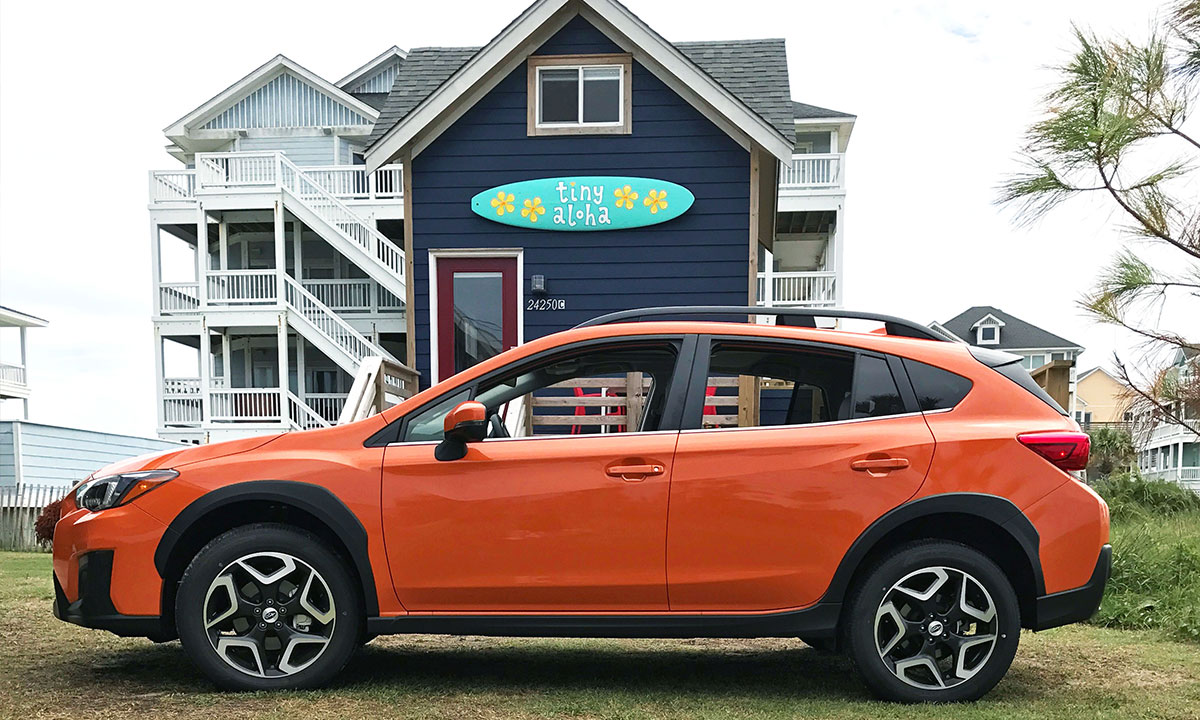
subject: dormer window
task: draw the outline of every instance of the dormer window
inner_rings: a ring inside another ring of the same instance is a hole
[[[983,325],[978,328],[978,339],[977,341],[979,345],[990,345],[999,344],[999,335],[1000,327],[993,325]]]
[[[628,134],[631,130],[630,56],[626,55],[591,56],[531,56],[528,60],[528,134],[532,136],[563,134]]]

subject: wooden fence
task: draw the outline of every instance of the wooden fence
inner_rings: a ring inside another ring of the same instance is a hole
[[[51,502],[62,498],[69,489],[59,485],[25,485],[0,487],[0,550],[32,551],[49,549],[47,545],[40,544],[35,538],[35,522],[44,506]]]

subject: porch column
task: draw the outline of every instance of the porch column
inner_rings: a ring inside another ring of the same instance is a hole
[[[297,334],[296,338],[297,346],[297,394],[300,399],[307,403],[306,390],[306,360],[305,356],[306,352],[305,347],[306,343],[302,335]]]
[[[226,388],[232,387],[231,376],[231,345],[228,327],[221,333],[222,351],[222,362],[223,380]]]
[[[774,301],[773,294],[773,277],[774,273],[773,266],[773,252],[767,249],[764,254],[765,267],[760,269],[764,275],[763,285],[764,286],[762,299],[766,306],[772,306]]]
[[[202,426],[211,423],[211,339],[206,319],[202,317],[201,324],[199,361],[199,368],[201,392],[201,418]]]
[[[161,314],[161,292],[160,287],[162,280],[161,253],[161,243],[159,227],[156,221],[152,218],[150,222],[151,246],[152,274],[152,303],[153,313],[156,317]]]
[[[277,325],[278,371],[279,378],[280,420],[282,424],[287,425],[290,417],[289,399],[288,360],[288,343],[287,318],[286,313],[279,313]]]
[[[844,235],[843,226],[844,209],[840,206],[835,212],[835,227],[832,239],[833,244],[835,277],[834,286],[834,297],[835,307],[839,308],[843,307],[843,293],[844,289],[843,272],[843,239]]]
[[[273,221],[275,253],[275,265],[277,288],[277,299],[282,303],[286,295],[285,291],[286,273],[286,259],[285,236],[286,231],[285,216],[282,199],[275,200]]]
[[[153,330],[153,349],[156,386],[155,384],[157,428],[161,431],[165,426],[164,392],[165,388],[165,372],[163,354],[163,341],[160,328],[156,325]]]
[[[207,276],[208,266],[207,221],[205,211],[201,203],[197,201],[197,212],[196,229],[197,233],[196,248],[196,278],[198,286],[197,295],[200,307],[203,308],[207,307]]]
[[[19,341],[20,363],[24,376],[25,384],[28,385],[29,381],[29,372],[27,358],[27,329],[24,325],[19,328]],[[22,399],[22,419],[28,421],[29,417],[29,398],[26,397]]]
[[[218,223],[219,237],[218,247],[219,259],[219,268],[224,271],[229,269],[228,258],[228,224],[224,217],[224,213],[222,213]]]
[[[298,219],[293,222],[293,277],[299,282],[303,280],[302,267],[302,229],[300,221]]]

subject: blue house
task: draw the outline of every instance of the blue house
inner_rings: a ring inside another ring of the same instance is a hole
[[[369,139],[364,158],[368,169],[398,162],[406,168],[405,252],[410,264],[408,353],[422,377],[434,382],[515,344],[572,326],[598,314],[631,307],[684,304],[752,305],[759,300],[759,265],[774,246],[781,174],[791,168],[797,144],[796,108],[791,99],[783,40],[668,43],[621,4],[606,0],[537,1],[484,48],[423,48],[408,52]],[[652,205],[665,182],[684,190],[667,193],[663,216],[690,194],[691,204],[679,215],[655,224],[618,228],[613,219]],[[479,206],[471,200],[481,195],[501,201]],[[568,192],[576,181],[587,196]]]
[[[841,304],[846,151],[855,116],[792,100],[783,39],[669,42],[614,0],[538,0],[483,47],[390,48],[334,83],[280,54],[164,128],[169,153],[184,167],[149,174],[159,436],[190,442],[325,426],[364,415],[514,345],[566,328],[605,312],[650,305],[699,304],[835,307]]]

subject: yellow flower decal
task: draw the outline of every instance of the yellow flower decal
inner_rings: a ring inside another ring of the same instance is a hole
[[[638,199],[639,195],[637,192],[633,191],[630,185],[626,185],[622,188],[618,188],[614,190],[615,203],[615,207],[619,208],[632,209],[634,205],[634,201]]]
[[[650,190],[643,202],[645,206],[649,207],[651,214],[656,214],[661,209],[665,209],[667,206],[666,196],[668,192],[664,191]]]
[[[491,201],[491,206],[496,209],[496,215],[501,216],[508,212],[510,213],[514,211],[513,203],[515,198],[512,193],[507,193],[502,190]]]
[[[524,206],[520,212],[522,217],[528,218],[531,223],[536,223],[539,215],[543,215],[545,211],[540,197],[536,197],[531,200],[527,198],[524,202]]]

